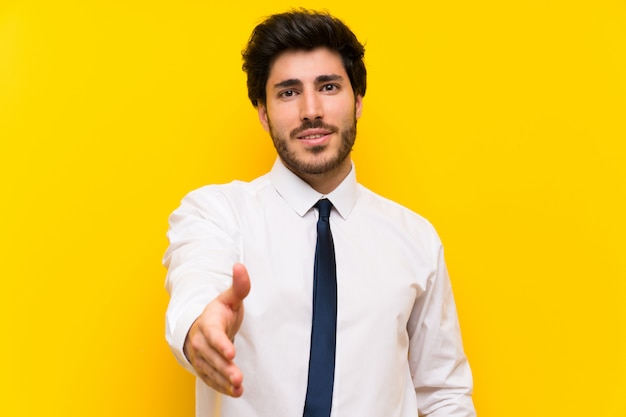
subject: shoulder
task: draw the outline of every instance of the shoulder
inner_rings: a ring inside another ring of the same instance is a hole
[[[254,210],[257,204],[262,200],[261,196],[272,187],[266,174],[250,182],[240,181],[233,181],[229,183],[206,185],[188,192],[182,199],[179,206],[172,214],[172,219],[181,216],[227,223],[235,222],[237,217],[244,211]]]
[[[249,182],[236,180],[225,184],[214,184],[206,185],[188,192],[182,199],[182,204],[189,204],[200,207],[211,207],[229,205],[240,200],[253,198],[271,186],[267,174]]]
[[[419,240],[423,242],[425,239],[431,245],[440,246],[441,244],[439,237],[435,228],[429,220],[411,209],[397,202],[376,193],[361,184],[358,184],[360,206],[360,210],[368,216],[375,217],[379,222],[387,227],[396,228],[404,234]]]

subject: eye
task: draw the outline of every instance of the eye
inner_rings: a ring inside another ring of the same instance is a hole
[[[279,93],[279,97],[282,98],[289,98],[293,97],[298,93],[294,90],[284,90]]]
[[[320,91],[327,92],[334,92],[339,90],[340,86],[337,84],[325,84],[321,87]]]

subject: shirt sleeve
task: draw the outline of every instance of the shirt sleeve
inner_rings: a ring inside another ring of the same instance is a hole
[[[240,252],[237,243],[236,221],[227,198],[212,185],[189,193],[169,218],[169,228],[168,233],[169,245],[162,262],[167,269],[165,286],[171,298],[166,313],[166,339],[175,356],[183,367],[195,374],[195,372],[183,353],[183,345],[187,334],[191,326],[209,302],[232,284],[232,265],[238,261]]]
[[[435,233],[433,251],[433,262],[434,268],[428,279],[426,288],[417,301],[408,324],[410,341],[409,352],[409,365],[417,399],[419,416],[440,417],[475,417],[476,414],[471,396],[473,387],[471,371],[463,349],[459,323],[450,281],[444,259],[442,245]]]

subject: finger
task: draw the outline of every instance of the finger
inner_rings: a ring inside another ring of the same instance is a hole
[[[243,374],[231,359],[225,357],[219,349],[214,347],[220,345],[220,342],[229,345],[233,344],[225,337],[219,337],[224,334],[220,332],[211,332],[213,340],[206,339],[203,334],[198,334],[192,341],[190,345],[190,357],[193,367],[201,378],[209,385],[229,395],[236,394],[240,389],[243,378]],[[234,347],[232,349],[234,353]]]
[[[237,263],[233,267],[233,276],[232,285],[225,291],[220,294],[218,298],[223,303],[229,306],[234,310],[239,309],[244,299],[248,294],[250,290],[250,281],[246,267],[242,264]]]
[[[235,297],[243,301],[244,299],[249,293],[251,286],[248,272],[244,264],[237,263],[233,265],[233,282],[232,286]]]
[[[194,357],[204,358],[205,359],[209,357],[209,352],[217,352],[225,360],[230,362],[234,359],[235,353],[235,348],[233,343],[226,333],[221,321],[207,320],[202,317],[208,314],[209,309],[207,308],[201,317],[193,323],[186,337],[184,347],[184,352],[188,359],[193,362]]]
[[[232,361],[235,356],[235,348],[233,342],[224,329],[217,326],[208,326],[205,333],[207,339],[208,345],[210,349],[220,354],[226,361]]]
[[[234,365],[226,366],[228,370],[229,367],[233,370],[221,371],[218,369],[219,365],[216,366],[203,359],[199,359],[195,367],[198,376],[209,386],[224,394],[230,395],[235,397],[240,396],[243,392],[243,388],[241,384],[243,378],[240,371]]]

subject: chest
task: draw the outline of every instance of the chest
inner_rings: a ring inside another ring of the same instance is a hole
[[[331,218],[331,230],[334,242],[337,266],[338,306],[338,325],[349,327],[375,322],[380,325],[396,327],[405,325],[417,299],[424,291],[428,277],[433,269],[425,250],[418,242],[408,237],[401,224],[385,219],[361,219],[356,216],[344,220],[334,212]],[[313,278],[317,217],[313,211],[302,217],[290,210],[258,211],[257,218],[248,220],[258,227],[242,227],[241,241],[243,262],[247,265],[251,275],[252,289],[246,307],[249,311],[262,317],[279,315],[282,322],[310,322],[312,307]]]

